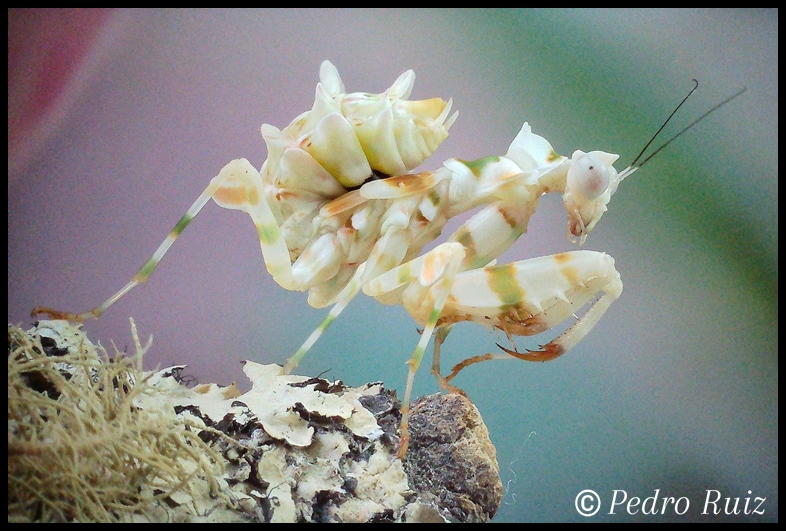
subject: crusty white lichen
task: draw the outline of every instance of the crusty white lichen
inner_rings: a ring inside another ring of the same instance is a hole
[[[139,397],[136,403],[141,407],[161,407],[162,402],[210,428],[224,430],[235,441],[229,445],[226,438],[215,441],[228,447],[238,445],[229,460],[227,480],[235,485],[232,489],[244,491],[238,482],[255,485],[242,493],[250,496],[253,489],[264,497],[269,509],[265,519],[272,522],[311,521],[369,521],[380,515],[399,518],[408,498],[413,498],[401,461],[394,457],[395,446],[389,436],[386,445],[381,440],[384,433],[374,416],[360,401],[385,392],[381,384],[373,384],[354,389],[347,388],[340,383],[294,375],[283,375],[280,365],[262,365],[246,360],[243,370],[253,386],[247,393],[239,394],[234,386],[223,388],[213,384],[203,385],[191,389],[179,384],[176,377],[181,367],[168,368],[152,374],[149,379],[150,391]],[[242,434],[250,432],[252,436],[247,438]]]
[[[313,443],[314,429],[303,415],[302,410],[320,417],[340,419],[354,435],[372,440],[379,438],[382,432],[371,413],[362,406],[358,400],[364,391],[350,390],[341,394],[327,393],[314,388],[315,384],[303,385],[311,379],[303,376],[283,375],[281,366],[273,364],[263,365],[250,361],[245,361],[243,371],[252,383],[252,389],[243,395],[238,394],[235,386],[221,387],[215,384],[204,384],[191,389],[181,385],[172,376],[182,367],[172,367],[153,374],[149,381],[154,390],[163,392],[149,393],[136,402],[143,408],[146,400],[165,400],[170,406],[197,406],[202,414],[217,422],[229,414],[243,416],[258,421],[269,436],[294,446],[306,448]]]
[[[395,394],[376,382],[353,389],[324,379],[282,374],[281,366],[245,362],[243,369],[252,387],[244,394],[234,385],[223,387],[211,383],[190,388],[183,384],[182,365],[152,372],[141,372],[141,358],[108,360],[80,331],[63,321],[43,321],[26,333],[9,325],[9,520],[119,521],[306,522],[446,521],[485,520],[493,516],[500,500],[466,492],[462,485],[475,484],[473,478],[450,478],[450,482],[413,488],[413,469],[396,457],[400,411]],[[68,461],[36,462],[37,457],[57,455],[58,449],[88,446],[104,457],[87,462],[92,469],[90,492],[47,490],[47,478],[72,474]],[[74,411],[77,425],[112,426],[113,434],[105,448],[77,429],[64,428],[57,412]],[[413,425],[428,433],[432,426],[450,425],[450,418],[440,419],[439,396],[426,417],[413,417]],[[435,462],[442,457],[417,452],[432,452],[414,432],[408,462]],[[462,427],[453,448],[479,447],[465,442],[467,430]],[[103,404],[101,413],[75,405],[93,399]],[[461,408],[475,408],[454,400],[449,415],[462,418]],[[11,452],[28,459],[12,466]],[[20,484],[31,484],[32,478],[37,490],[21,489]],[[64,390],[69,391],[73,404],[63,402]],[[475,456],[449,459],[471,463]],[[462,490],[443,496],[456,483]],[[473,477],[476,473],[463,466],[461,472]],[[442,503],[460,502],[458,510]],[[139,464],[131,476],[127,465]],[[90,418],[78,418],[82,408]],[[483,465],[483,470],[494,472],[493,466]],[[102,489],[104,479],[112,488]]]

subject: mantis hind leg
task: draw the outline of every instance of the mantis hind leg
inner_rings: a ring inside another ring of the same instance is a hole
[[[194,202],[175,225],[151,257],[134,275],[128,283],[106,300],[91,310],[78,314],[59,311],[44,307],[38,307],[33,310],[32,315],[46,314],[52,318],[82,322],[91,318],[97,318],[122,297],[138,285],[147,281],[170,248],[185,229],[207,203],[221,188],[233,174],[254,172],[258,177],[258,173],[245,158],[232,161],[226,165]]]
[[[290,374],[299,364],[305,355],[321,336],[324,332],[335,320],[359,291],[361,288],[361,280],[365,267],[365,263],[360,265],[349,282],[337,296],[338,301],[334,305],[326,317],[314,331],[309,336],[293,356],[288,359],[283,370],[283,374]]]
[[[449,383],[454,375],[452,374],[448,377],[443,377],[441,373],[440,361],[441,347],[451,330],[453,325],[447,325],[438,329],[435,335],[433,350],[433,354],[431,374],[436,378],[441,389],[450,393],[457,393],[466,396],[465,392],[459,388]]]

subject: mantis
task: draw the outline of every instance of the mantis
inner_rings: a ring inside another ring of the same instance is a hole
[[[697,122],[741,93],[735,94],[700,117],[642,161],[644,152],[699,84],[685,97],[632,163],[620,173],[612,166],[620,156],[602,151],[575,151],[570,158],[557,154],[549,142],[533,132],[525,122],[505,154],[469,161],[451,158],[436,170],[408,173],[425,161],[445,138],[458,113],[450,114],[452,99],[408,100],[414,84],[414,72],[405,72],[383,94],[347,93],[336,68],[327,60],[321,65],[314,106],[281,130],[267,123],[260,128],[269,154],[260,171],[245,159],[233,159],[214,177],[154,253],[125,286],[95,308],[79,314],[38,307],[33,313],[77,321],[98,317],[133,288],[147,281],[172,244],[211,198],[221,207],[247,212],[256,227],[266,268],[278,284],[287,290],[308,291],[308,304],[317,308],[332,306],[327,316],[283,367],[283,373],[291,373],[328,327],[361,291],[385,304],[401,304],[423,329],[410,359],[403,403],[399,456],[405,456],[409,440],[408,411],[414,379],[432,335],[434,339],[432,372],[444,390],[460,391],[449,383],[461,369],[480,361],[509,356],[529,361],[549,361],[567,352],[591,331],[624,288],[611,256],[585,249],[498,265],[496,259],[523,235],[542,195],[560,193],[568,216],[568,238],[582,245],[605,212],[620,183]],[[512,342],[513,335],[536,335],[564,322],[589,303],[589,308],[565,331],[537,350],[522,352],[500,346],[504,354],[487,354],[466,359],[444,378],[439,367],[440,348],[454,324],[467,320],[502,330]],[[423,247],[437,238],[450,218],[480,208],[443,242],[422,255]]]

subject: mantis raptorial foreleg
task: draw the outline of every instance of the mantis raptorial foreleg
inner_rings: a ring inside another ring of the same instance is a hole
[[[556,358],[577,344],[599,321],[623,289],[612,258],[605,254],[592,251],[576,251],[459,272],[457,265],[466,254],[464,247],[456,242],[448,242],[410,262],[403,264],[366,284],[363,289],[368,295],[377,296],[405,284],[401,303],[424,328],[419,342],[409,361],[409,372],[402,410],[402,451],[406,451],[407,435],[407,415],[413,380],[430,337],[437,328],[432,369],[443,386],[455,391],[450,382],[461,369],[474,363],[500,357],[493,355],[476,356],[458,364],[447,378],[439,376],[439,349],[453,324],[462,321],[471,321],[499,329],[510,335],[535,335],[550,329],[573,316],[575,312],[590,302],[590,307],[573,325],[539,350],[525,353],[503,348],[511,356],[532,361],[546,361]],[[592,301],[601,292],[601,298]]]
[[[622,283],[610,257],[604,254],[591,251],[576,251],[547,257],[557,262],[576,264],[561,271],[574,285],[573,289],[556,291],[558,300],[553,301],[553,306],[543,310],[543,315],[551,313],[548,323],[554,322],[568,311],[572,311],[571,316],[599,293],[602,293],[573,324],[557,337],[537,350],[529,350],[523,352],[497,345],[510,356],[527,361],[542,362],[553,360],[566,352],[576,345],[592,330],[622,291]],[[512,334],[529,335],[539,333],[543,325],[539,323],[538,315],[534,315],[520,323],[514,323],[514,327],[492,322],[492,326],[505,332],[512,343]],[[463,369],[473,364],[494,359],[504,359],[509,356],[489,353],[468,358],[453,367],[450,374],[443,378],[446,385]],[[526,260],[510,264],[522,271],[532,269]],[[488,274],[493,275],[498,273],[489,269]],[[584,256],[575,253],[592,253]],[[579,273],[584,274],[583,278],[575,275]],[[459,284],[466,279],[461,278]]]

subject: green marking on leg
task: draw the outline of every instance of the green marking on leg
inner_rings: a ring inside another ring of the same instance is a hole
[[[500,160],[498,156],[487,156],[475,160],[469,161],[458,159],[462,163],[469,168],[476,177],[480,177],[481,174],[484,168],[489,165],[495,163]]]
[[[177,223],[172,230],[170,234],[176,237],[180,235],[192,220],[193,216],[189,214],[185,214]]]
[[[258,236],[261,242],[266,245],[271,245],[280,239],[280,231],[278,225],[274,224],[266,225],[268,224],[258,224],[257,227]]]
[[[400,285],[409,282],[412,277],[412,273],[409,266],[405,264],[397,268],[397,281]]]
[[[518,304],[524,299],[525,295],[524,291],[516,278],[516,266],[512,264],[508,264],[487,269],[488,281],[488,285],[504,305],[513,305]]]
[[[323,331],[329,327],[334,321],[337,317],[331,314],[327,314],[329,315],[320,323],[319,328]]]
[[[418,370],[421,364],[425,351],[425,346],[419,344],[415,349],[411,357],[410,361],[413,373]]]
[[[296,352],[286,363],[284,369],[284,374],[290,374],[299,364],[310,349],[327,328],[331,325],[358,291],[354,291],[348,296],[339,301],[315,330],[311,334]]]
[[[284,370],[286,374],[288,374],[297,367],[307,353],[316,341],[330,325],[335,320],[336,316],[329,314],[312,333],[303,344],[289,360],[287,360]]]
[[[152,274],[154,270],[159,262],[155,257],[148,260],[137,272],[132,279],[137,282],[145,282]]]

